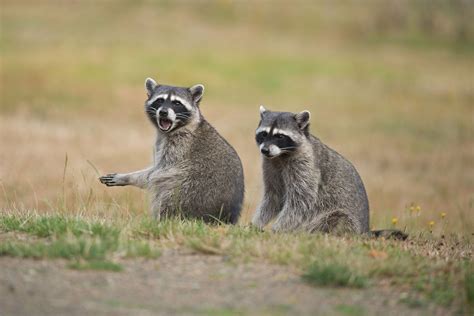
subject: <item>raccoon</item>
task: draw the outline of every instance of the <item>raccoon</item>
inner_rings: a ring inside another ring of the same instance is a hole
[[[206,120],[201,113],[200,104],[205,87],[200,84],[187,88],[159,84],[147,77],[145,84],[147,95],[145,106],[146,115],[157,130],[157,137],[154,150],[154,164],[143,170],[122,174],[112,173],[99,178],[100,182],[108,186],[118,186],[131,185],[148,190],[151,196],[151,213],[157,219],[166,216],[181,216],[185,218],[197,218],[209,222],[238,223],[244,195],[244,178],[242,165],[239,157],[234,149]]]
[[[316,137],[309,133],[310,111],[304,111],[299,113],[281,112],[275,112],[267,110],[261,105],[260,110],[261,119],[256,132],[256,141],[262,155],[264,191],[262,200],[256,211],[252,220],[252,224],[261,229],[275,218],[272,230],[276,232],[304,231],[313,232],[355,233],[360,234],[369,232],[369,204],[364,185],[358,173],[352,164],[341,155],[324,144]]]

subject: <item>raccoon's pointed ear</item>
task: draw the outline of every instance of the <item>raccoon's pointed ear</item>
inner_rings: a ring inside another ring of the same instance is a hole
[[[305,130],[308,127],[310,118],[310,112],[306,110],[295,115],[295,119],[298,125],[298,126],[301,130]]]
[[[147,93],[148,97],[150,97],[153,93],[155,89],[158,85],[155,80],[154,80],[151,78],[147,78],[145,81],[145,86]]]
[[[197,106],[201,100],[204,92],[204,85],[200,84],[197,84],[189,88],[189,90],[192,95],[193,100]]]
[[[264,115],[267,111],[263,105],[262,106],[261,104],[259,109],[261,118],[263,118]]]

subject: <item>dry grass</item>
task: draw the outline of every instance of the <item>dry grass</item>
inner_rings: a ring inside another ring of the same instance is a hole
[[[99,184],[94,166],[100,173],[136,170],[150,163],[154,132],[144,116],[142,106],[144,100],[143,79],[149,75],[164,83],[187,85],[202,82],[207,87],[202,109],[205,115],[239,152],[244,164],[247,190],[242,224],[249,220],[261,193],[260,164],[253,137],[258,118],[258,105],[263,103],[272,109],[298,110],[309,109],[313,113],[312,131],[328,144],[349,158],[361,172],[369,194],[373,228],[389,227],[394,216],[398,218],[398,227],[408,226],[410,231],[427,231],[429,221],[435,221],[434,232],[438,234],[452,232],[471,234],[474,228],[474,191],[473,66],[473,45],[472,6],[463,7],[457,2],[452,6],[440,3],[440,7],[394,1],[382,6],[376,2],[335,4],[330,2],[311,5],[305,2],[291,7],[283,2],[274,5],[222,2],[204,3],[205,9],[189,4],[118,3],[111,5],[82,2],[59,5],[55,2],[29,3],[4,1],[1,5],[1,46],[2,51],[0,117],[0,177],[2,189],[0,208],[118,216],[147,213],[145,194],[133,188],[106,189]],[[421,215],[413,218],[408,209],[412,203],[422,205]],[[448,213],[441,226],[440,212]],[[63,183],[66,154],[68,159]]]

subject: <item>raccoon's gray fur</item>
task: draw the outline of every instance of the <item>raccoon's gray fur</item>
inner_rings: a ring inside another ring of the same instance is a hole
[[[158,219],[162,216],[179,215],[188,218],[199,218],[209,222],[218,221],[229,223],[236,223],[239,217],[244,194],[244,182],[242,164],[235,150],[202,116],[199,106],[204,90],[203,85],[196,85],[190,88],[178,87],[157,84],[153,79],[148,78],[145,84],[148,96],[145,106],[145,110],[149,119],[156,128],[158,134],[155,146],[155,163],[145,170],[124,174],[109,174],[100,178],[101,182],[109,186],[132,185],[149,190],[151,197],[152,215]]]
[[[299,230],[311,232],[317,231],[326,232],[338,232],[365,233],[369,231],[369,207],[366,192],[362,181],[357,171],[350,162],[309,133],[309,124],[310,114],[307,110],[297,114],[288,112],[274,112],[267,110],[262,105],[260,109],[261,119],[256,132],[256,140],[263,157],[263,169],[264,191],[263,198],[252,220],[253,225],[262,228],[274,218],[273,231],[284,232]]]

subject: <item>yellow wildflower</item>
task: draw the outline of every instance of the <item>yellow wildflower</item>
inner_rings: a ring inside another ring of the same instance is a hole
[[[430,221],[428,224],[430,229],[431,230],[435,224],[435,222],[434,221]]]
[[[421,208],[418,204],[415,209],[417,213],[420,213],[421,212]]]
[[[440,215],[441,219],[444,219],[446,217],[446,213],[445,212],[441,212]]]
[[[392,218],[392,223],[395,227],[396,226],[398,222],[398,218],[397,217],[393,217],[395,218]]]

